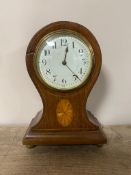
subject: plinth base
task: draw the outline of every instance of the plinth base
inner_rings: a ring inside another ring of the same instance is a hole
[[[34,120],[38,118],[39,116],[39,112],[36,117],[32,120],[28,129],[23,139],[23,144],[27,146],[31,147],[39,145],[63,145],[82,144],[88,144],[101,145],[106,143],[107,141],[106,137],[103,131],[102,130],[101,126],[97,119],[90,113],[90,120],[98,126],[97,130],[94,130],[92,131],[88,129],[82,128],[66,130],[63,131],[59,130],[49,130],[51,129],[45,130],[33,130],[32,127]]]

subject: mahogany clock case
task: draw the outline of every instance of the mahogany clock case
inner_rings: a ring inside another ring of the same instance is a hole
[[[88,29],[81,25],[73,22],[65,21],[61,21],[53,23],[46,26],[37,32],[31,40],[28,46],[26,56],[26,63],[28,72],[31,78],[41,97],[43,104],[43,109],[37,114],[35,118],[33,118],[29,126],[23,139],[23,144],[28,146],[41,145],[52,145],[73,144],[96,144],[101,145],[106,143],[107,141],[106,137],[102,129],[101,125],[98,121],[90,112],[86,110],[86,105],[88,96],[96,81],[100,72],[102,60],[101,51],[99,45],[97,41],[93,35]],[[35,69],[34,62],[34,56],[36,52],[36,49],[41,39],[50,33],[58,30],[62,30],[62,29],[74,31],[83,36],[90,44],[93,50],[94,54],[94,62],[92,70],[89,76],[82,86],[68,91],[63,91],[52,88],[48,86],[40,80]],[[72,119],[68,118],[71,122],[67,125],[63,125],[59,121],[57,115],[57,111],[58,105],[61,101],[69,103],[72,109]]]

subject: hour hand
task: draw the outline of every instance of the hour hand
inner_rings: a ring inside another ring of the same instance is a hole
[[[68,47],[66,47],[65,52],[65,56],[63,61],[62,62],[63,65],[66,65],[66,60],[68,49]]]
[[[66,47],[65,51],[67,54],[68,50],[68,47]]]

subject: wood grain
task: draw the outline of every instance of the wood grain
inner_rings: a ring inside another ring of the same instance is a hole
[[[35,174],[42,175],[66,175],[64,174],[72,175],[76,174],[77,175],[111,175],[130,175],[131,173],[131,125],[126,126],[105,126],[104,130],[108,138],[108,144],[107,144],[100,148],[96,146],[84,145],[79,146],[75,145],[71,146],[39,146],[34,149],[28,149],[22,145],[21,141],[27,126],[23,127],[4,127],[0,127],[0,136],[4,135],[7,137],[0,137],[1,142],[0,143],[0,175],[37,175]],[[13,138],[13,141],[9,138]]]
[[[102,59],[101,52],[99,45],[93,34],[89,30],[83,26],[79,24],[67,21],[60,21],[48,25],[43,28],[36,33],[31,40],[28,46],[26,55],[26,59],[27,69],[29,74],[41,97],[43,104],[44,108],[41,113],[40,113],[32,120],[26,133],[23,140],[23,144],[28,144],[35,143],[35,145],[48,143],[51,144],[54,139],[52,132],[57,130],[61,132],[59,132],[59,142],[56,138],[56,143],[53,141],[54,144],[58,144],[58,142],[61,144],[65,143],[68,144],[75,144],[76,142],[77,134],[81,135],[81,139],[76,143],[82,144],[102,144],[106,143],[106,137],[102,131],[100,123],[95,119],[93,115],[86,111],[86,105],[88,96],[96,81],[100,72]],[[85,81],[83,85],[77,88],[67,91],[57,90],[50,87],[46,84],[39,78],[36,65],[34,60],[37,47],[42,38],[53,31],[62,30],[62,29],[66,30],[70,30],[75,32],[83,36],[85,40],[89,42],[92,47],[94,53],[93,62],[93,67],[89,77]],[[56,105],[63,99],[67,99],[70,104],[70,113],[69,111],[65,113],[57,111],[61,109]],[[63,131],[65,131],[65,125],[66,127],[65,138],[70,138],[69,140],[67,139],[63,140]],[[86,134],[82,138],[82,134],[80,134],[80,130],[85,130]],[[75,137],[75,132],[78,131],[79,129],[79,134],[77,132]],[[42,140],[47,136],[46,141]],[[70,135],[72,135],[72,143],[71,140]],[[51,138],[49,140],[49,134]],[[85,138],[88,141],[84,141]],[[56,134],[58,137],[58,132]],[[71,134],[71,130],[73,131]],[[47,135],[48,131],[48,137]]]

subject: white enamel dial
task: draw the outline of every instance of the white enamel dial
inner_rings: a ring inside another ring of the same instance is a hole
[[[63,90],[68,90],[73,89],[81,85],[88,78],[92,68],[93,62],[93,51],[89,43],[86,41],[81,37],[74,32],[67,31],[63,30],[65,31],[60,31],[52,33],[41,40],[37,48],[37,50],[35,56],[35,62],[37,66],[37,71],[39,74],[43,82],[52,87],[56,89]]]

